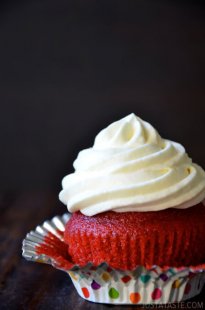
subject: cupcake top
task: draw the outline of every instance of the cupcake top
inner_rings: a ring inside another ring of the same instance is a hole
[[[81,211],[85,215],[90,216],[107,211],[126,212],[137,212],[156,211],[166,209],[171,207],[184,209],[195,205],[202,201],[205,197],[205,173],[203,169],[192,161],[186,153],[184,148],[181,144],[161,138],[157,131],[148,123],[139,118],[135,114],[131,114],[113,123],[103,130],[96,136],[93,147],[80,151],[74,163],[75,172],[65,176],[62,182],[62,190],[59,195],[60,200],[67,206],[69,212]]]

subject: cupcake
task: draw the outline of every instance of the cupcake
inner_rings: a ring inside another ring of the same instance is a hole
[[[61,201],[66,204],[68,209],[73,215],[66,225],[65,234],[65,241],[68,245],[68,251],[74,262],[81,266],[89,262],[96,266],[106,261],[109,266],[123,270],[133,270],[138,265],[149,267],[153,265],[164,266],[185,266],[201,264],[205,261],[205,247],[203,246],[205,230],[205,208],[202,203],[205,196],[205,172],[201,167],[193,163],[186,153],[182,145],[168,140],[162,139],[156,130],[149,124],[133,114],[126,117],[112,124],[103,130],[97,135],[93,147],[80,152],[74,164],[75,172],[66,176],[62,181],[63,188],[59,196]]]
[[[132,113],[126,117],[113,123],[103,130],[96,136],[93,147],[84,150],[79,153],[74,163],[74,172],[64,177],[59,198],[66,205],[72,216],[54,219],[27,237],[27,244],[30,252],[23,255],[27,258],[38,261],[50,262],[56,267],[68,272],[80,296],[90,301],[115,304],[150,304],[174,302],[188,299],[200,293],[205,281],[205,248],[204,244],[205,226],[205,207],[203,203],[205,196],[205,171],[190,159],[181,144],[162,138],[152,126]],[[38,241],[33,248],[31,256],[31,241],[34,237]],[[45,234],[45,227],[49,234]],[[44,235],[39,237],[39,233]]]

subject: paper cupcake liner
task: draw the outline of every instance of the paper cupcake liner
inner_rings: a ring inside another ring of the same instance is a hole
[[[205,265],[184,267],[177,268],[173,267],[165,267],[153,266],[148,269],[142,266],[137,266],[135,270],[129,271],[122,271],[111,268],[105,263],[95,267],[90,263],[83,267],[74,264],[69,258],[67,252],[67,246],[64,242],[63,237],[63,233],[65,229],[65,225],[70,217],[69,213],[62,216],[56,216],[50,221],[45,221],[41,226],[37,226],[35,230],[27,234],[23,242],[23,257],[32,261],[49,264],[56,268],[64,271],[69,274],[74,285],[80,296],[85,299],[94,302],[112,304],[161,304],[178,302],[183,301],[198,295],[201,291],[205,282]]]

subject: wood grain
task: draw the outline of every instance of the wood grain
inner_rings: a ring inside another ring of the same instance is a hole
[[[0,210],[1,214],[0,221],[0,239],[1,243],[0,252],[0,287],[1,291],[0,296],[0,309],[32,309],[56,309],[95,310],[93,309],[103,310],[113,308],[116,310],[123,309],[125,310],[137,308],[144,308],[141,306],[117,306],[94,304],[83,300],[76,292],[68,276],[64,273],[46,265],[29,262],[22,258],[21,253],[21,245],[26,233],[33,229],[39,224],[55,215],[64,213],[65,209],[57,200],[57,193],[33,192],[21,193],[7,192],[0,195]],[[205,306],[205,289],[199,296],[191,301],[200,302]],[[190,304],[183,303],[183,309],[190,309]]]

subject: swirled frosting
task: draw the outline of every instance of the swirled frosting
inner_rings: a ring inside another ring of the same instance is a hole
[[[182,209],[190,207],[202,201],[205,197],[205,172],[201,167],[193,163],[186,153],[184,148],[181,144],[161,138],[157,131],[148,123],[133,114],[131,114],[126,117],[113,123],[103,130],[96,136],[93,147],[80,151],[74,163],[75,172],[65,176],[62,182],[62,190],[59,195],[60,200],[67,205],[68,211],[73,212],[80,210],[85,215],[90,216],[107,211],[126,212],[135,211],[140,212],[161,210],[173,207]]]

